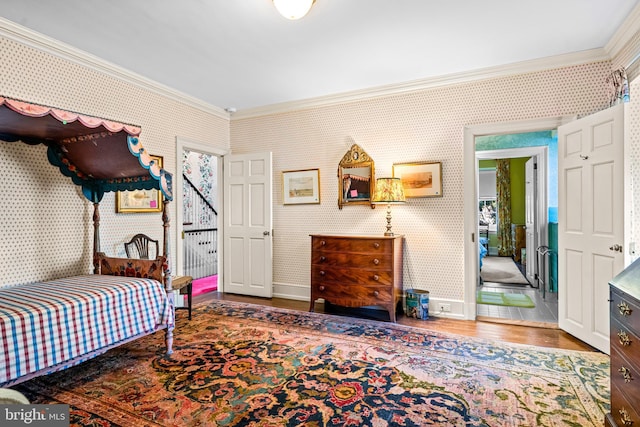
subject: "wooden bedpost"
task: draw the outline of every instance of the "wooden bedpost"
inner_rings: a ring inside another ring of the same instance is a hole
[[[172,289],[171,267],[170,254],[170,222],[168,210],[169,210],[169,201],[165,198],[163,201],[163,212],[162,216],[164,232],[163,241],[163,252],[166,259],[166,266],[164,279],[167,296],[171,295]],[[166,335],[167,354],[172,354],[173,352],[172,346],[173,342],[173,337],[174,321],[172,324],[167,326]]]
[[[99,203],[94,201],[93,206],[94,204],[93,223],[94,227],[93,248],[93,256],[94,270],[94,274],[99,274],[99,262],[97,259],[97,253],[101,251],[100,246],[100,235],[99,228],[100,222]]]

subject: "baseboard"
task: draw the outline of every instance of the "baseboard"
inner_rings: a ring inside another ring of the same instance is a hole
[[[485,316],[477,316],[475,320],[479,321],[492,323],[507,324],[531,327],[550,329],[560,329],[557,323],[531,321],[514,319],[498,318],[491,317]]]

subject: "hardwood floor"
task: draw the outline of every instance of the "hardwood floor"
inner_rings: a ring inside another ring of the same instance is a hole
[[[460,335],[499,341],[571,350],[592,351],[597,351],[592,347],[561,330],[484,321],[474,321],[449,319],[432,316],[427,320],[420,320],[399,315],[397,323],[410,326]],[[205,303],[214,299],[235,301],[303,311],[308,311],[309,302],[277,298],[268,299],[213,292],[194,297],[193,304]],[[314,310],[320,313],[325,312],[323,303],[317,303]],[[177,316],[184,314],[180,312]]]

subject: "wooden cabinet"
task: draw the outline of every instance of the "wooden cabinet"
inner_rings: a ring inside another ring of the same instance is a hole
[[[513,258],[515,262],[521,262],[522,249],[526,247],[526,229],[525,225],[519,224],[512,224],[511,226],[512,230],[511,234],[512,238]]]
[[[396,322],[396,312],[401,302],[403,290],[402,277],[402,249],[403,236],[387,236],[311,235],[311,294],[310,311],[314,310],[315,301],[320,298],[330,303],[345,307],[356,307],[377,306],[387,309],[391,321]]]
[[[637,260],[610,282],[610,295],[611,305],[610,309],[611,399],[611,413],[605,417],[605,424],[612,427],[635,426],[640,426],[640,386],[640,265]]]

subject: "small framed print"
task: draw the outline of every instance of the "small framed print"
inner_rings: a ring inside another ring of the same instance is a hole
[[[397,177],[401,179],[406,198],[436,197],[442,197],[442,162],[417,162],[415,163],[401,163],[393,164],[393,177]]]
[[[142,190],[120,191],[116,192],[116,213],[137,213],[162,212],[163,206],[163,198],[161,190],[157,190]],[[163,167],[163,158],[160,156],[150,156],[157,161],[159,166]]]
[[[319,169],[307,169],[309,170],[286,171],[282,172],[283,205],[302,204],[320,204],[320,188],[319,183],[320,178]]]

